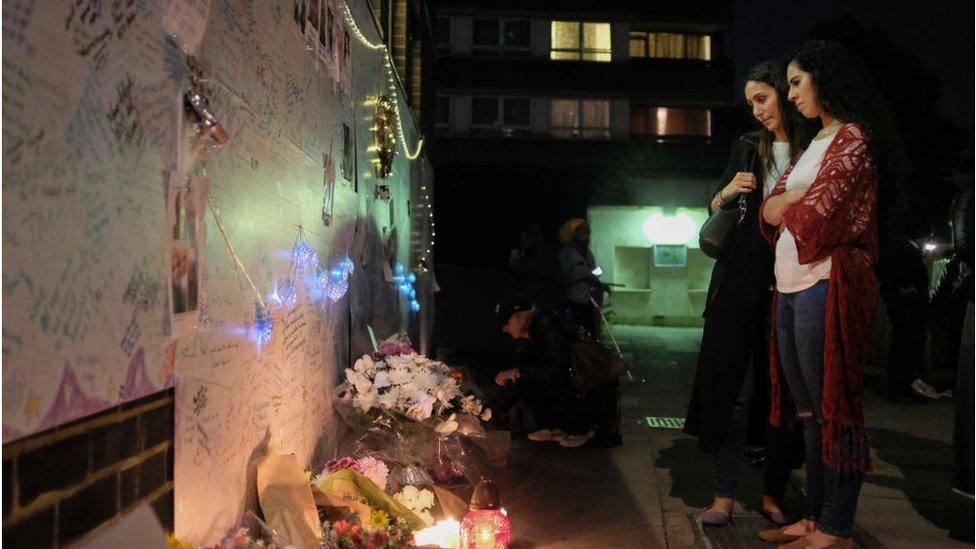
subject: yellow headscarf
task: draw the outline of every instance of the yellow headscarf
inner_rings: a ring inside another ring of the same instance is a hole
[[[574,218],[565,222],[558,231],[558,236],[561,243],[565,245],[569,245],[573,243],[573,238],[575,233],[579,226],[586,223],[586,220],[581,218]]]

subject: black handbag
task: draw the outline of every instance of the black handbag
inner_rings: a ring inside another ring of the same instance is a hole
[[[699,245],[703,253],[714,259],[719,259],[727,250],[732,240],[732,234],[737,226],[741,225],[745,218],[747,209],[747,195],[743,193],[738,196],[738,209],[725,209],[721,207],[706,220],[699,231]]]
[[[578,393],[584,393],[615,380],[629,371],[629,364],[617,353],[603,345],[581,327],[577,327],[579,336],[577,341],[571,345],[572,375],[572,383]]]

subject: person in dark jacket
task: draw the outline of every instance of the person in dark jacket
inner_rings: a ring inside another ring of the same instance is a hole
[[[494,379],[499,387],[511,384],[516,394],[529,408],[541,428],[527,436],[532,441],[557,441],[563,447],[576,447],[585,444],[595,433],[588,429],[584,402],[576,393],[571,381],[571,345],[575,338],[573,322],[550,307],[537,308],[524,296],[513,296],[498,304],[495,313],[499,321],[504,323],[502,330],[516,341],[515,368],[500,371]]]
[[[974,190],[972,180],[957,193],[951,209],[951,222],[954,251],[960,262],[960,282],[955,298],[966,301],[966,310],[961,340],[955,394],[956,405],[953,438],[954,463],[952,479],[952,490],[963,496],[974,500],[974,292],[974,250],[973,246]]]
[[[780,505],[791,466],[790,432],[768,426],[769,402],[768,336],[773,270],[773,255],[758,229],[758,210],[764,196],[808,143],[812,132],[788,100],[784,66],[778,62],[767,62],[754,67],[748,75],[744,90],[747,103],[764,129],[743,136],[734,144],[728,166],[710,203],[711,213],[721,208],[744,211],[739,223],[728,237],[730,242],[714,265],[703,316],[705,320],[696,374],[684,431],[698,437],[700,449],[715,455],[714,502],[700,516],[705,525],[725,525],[730,519],[738,483],[745,461],[743,446],[767,444],[762,513],[778,526],[787,523]]]
[[[519,293],[525,296],[538,306],[554,306],[562,300],[558,257],[559,249],[545,242],[541,230],[533,223],[529,223],[520,231],[519,248],[513,252],[510,262],[510,270]]]
[[[924,402],[912,391],[911,384],[923,372],[926,359],[926,345],[929,278],[921,244],[932,232],[931,224],[927,219],[910,218],[901,232],[883,245],[878,268],[882,297],[887,305],[887,314],[891,324],[891,340],[887,366],[889,395],[893,398],[913,402]]]

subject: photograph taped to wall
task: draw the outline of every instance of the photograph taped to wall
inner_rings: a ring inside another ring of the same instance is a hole
[[[174,172],[171,176],[168,194],[169,258],[170,262],[169,279],[173,337],[182,337],[195,328],[202,302],[202,275],[204,271],[205,225],[204,217],[209,181],[201,177],[188,177]]]
[[[293,0],[293,18],[301,33],[304,35],[308,10],[309,0]]]
[[[320,17],[320,12],[321,0],[309,0],[307,17],[304,32],[306,40],[306,45],[313,53],[317,51],[317,46],[319,37]]]
[[[324,172],[323,179],[323,197],[322,216],[323,224],[328,228],[331,224],[333,219],[335,192],[335,162],[332,153],[332,148],[330,144],[330,152],[327,154],[323,154],[323,168]]]
[[[355,168],[353,156],[355,144],[353,141],[353,136],[350,128],[347,124],[343,123],[342,128],[343,152],[341,166],[341,176],[347,181],[352,182],[355,178]]]

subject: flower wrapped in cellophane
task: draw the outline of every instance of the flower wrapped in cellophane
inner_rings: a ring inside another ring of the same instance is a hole
[[[475,484],[493,456],[486,456],[484,448],[493,445],[481,423],[490,419],[491,413],[475,395],[465,393],[462,376],[443,363],[417,354],[404,334],[398,334],[379,345],[376,353],[360,357],[352,367],[345,370],[345,380],[337,387],[335,405],[342,416],[353,429],[354,444],[348,445],[352,454],[359,456],[373,455],[389,465],[391,478],[402,476],[407,469],[414,477],[418,468],[432,481],[445,485],[461,480]],[[393,489],[398,490],[408,482],[394,483]]]

